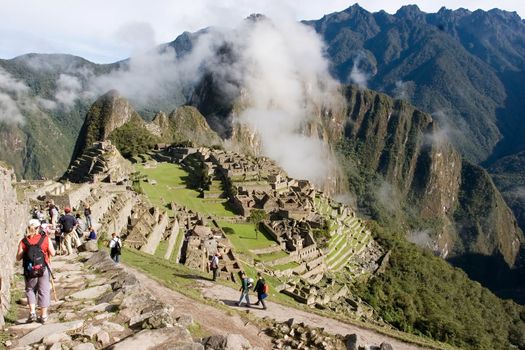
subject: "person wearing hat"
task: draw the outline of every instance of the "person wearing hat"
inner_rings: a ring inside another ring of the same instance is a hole
[[[77,223],[75,217],[71,213],[71,208],[65,207],[64,209],[65,215],[61,216],[59,220],[59,224],[60,224],[64,242],[67,253],[67,255],[72,255],[73,251],[71,243],[74,238],[73,233],[76,227]]]
[[[37,320],[43,324],[47,321],[48,315],[47,311],[50,304],[50,291],[51,287],[50,282],[49,257],[55,255],[55,251],[50,238],[46,235],[41,235],[39,232],[40,221],[37,219],[31,219],[28,225],[25,238],[20,241],[16,258],[17,261],[23,260],[25,283],[25,291],[30,313],[27,321],[32,322],[37,321],[36,310],[37,302],[40,309],[40,315]]]

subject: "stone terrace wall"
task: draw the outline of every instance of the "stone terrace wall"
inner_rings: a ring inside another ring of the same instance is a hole
[[[13,171],[4,167],[0,163],[0,267],[0,277],[1,303],[0,326],[4,325],[4,316],[9,306],[10,300],[10,288],[13,276],[15,272],[15,257],[19,240],[22,238],[29,215],[28,207],[26,203],[18,203],[16,192],[12,184],[14,177]]]

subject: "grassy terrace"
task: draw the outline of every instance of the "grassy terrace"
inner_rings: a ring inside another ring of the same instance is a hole
[[[152,203],[158,206],[165,207],[172,201],[179,205],[200,213],[222,217],[232,217],[236,215],[228,209],[226,203],[221,203],[214,201],[206,201],[199,197],[199,192],[193,189],[187,188],[189,177],[188,173],[177,164],[165,163],[160,163],[154,168],[147,168],[139,164],[135,165],[137,171],[147,176],[149,180],[154,180],[158,183],[155,186],[148,182],[141,181],[141,187]]]
[[[256,234],[255,228],[254,224],[248,223],[232,223],[219,221],[218,223],[223,229],[228,238],[235,247],[237,252],[249,255],[252,255],[249,250],[266,248],[276,244],[276,242],[264,233],[260,232]]]

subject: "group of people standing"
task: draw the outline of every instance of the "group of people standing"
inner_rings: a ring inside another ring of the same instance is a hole
[[[241,272],[241,288],[240,286],[241,295],[239,300],[235,305],[240,306],[245,299],[245,306],[250,307],[253,305],[262,305],[262,309],[266,310],[267,307],[264,300],[268,297],[269,287],[267,283],[263,277],[261,272],[257,272],[257,280],[254,287],[254,282],[253,278],[248,278],[245,272]],[[249,293],[253,287],[253,291],[257,293],[257,302],[254,304],[250,304]]]
[[[83,208],[84,219],[79,211],[74,216],[70,207],[64,207],[62,214],[56,204],[51,200],[46,203],[46,208],[45,212],[42,208],[36,207],[33,210],[33,219],[40,221],[40,230],[47,235],[53,235],[56,243],[56,251],[58,255],[69,255],[74,254],[73,247],[76,248],[82,244],[82,241],[97,240],[97,234],[93,226],[91,209],[88,203],[84,203]]]
[[[27,322],[33,322],[37,321],[44,324],[48,318],[48,308],[50,304],[51,290],[53,286],[53,275],[51,267],[51,258],[57,254],[74,254],[72,245],[79,247],[83,241],[97,240],[97,234],[93,226],[90,207],[85,203],[83,211],[85,222],[79,212],[74,217],[71,208],[65,207],[62,214],[53,201],[48,201],[47,206],[47,216],[42,208],[35,207],[32,212],[33,217],[29,222],[24,237],[19,243],[16,258],[18,262],[22,259],[25,282],[25,292],[27,299],[30,313]],[[113,233],[112,238],[109,244],[111,257],[116,262],[120,261],[120,249],[122,244],[117,234]],[[36,312],[37,304],[41,313],[37,316]]]

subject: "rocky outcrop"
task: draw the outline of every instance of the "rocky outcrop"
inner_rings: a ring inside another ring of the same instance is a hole
[[[26,203],[19,203],[15,189],[11,183],[16,180],[12,169],[0,162],[0,238],[2,242],[0,245],[0,275],[0,298],[1,304],[0,323],[0,327],[4,325],[4,316],[10,306],[11,290],[11,284],[15,271],[14,265],[18,244],[25,231],[25,225],[29,216],[28,207]]]
[[[72,160],[83,154],[85,150],[89,148],[94,142],[107,140],[111,133],[116,129],[133,120],[143,121],[140,116],[126,99],[120,96],[116,90],[111,90],[100,97],[91,107],[87,114],[83,125],[78,136]]]
[[[484,170],[461,159],[460,155],[448,141],[443,131],[439,130],[430,116],[419,111],[405,101],[394,100],[385,95],[350,86],[344,91],[348,102],[348,119],[345,132],[346,151],[365,175],[375,179],[377,201],[389,202],[401,212],[403,206],[409,206],[411,213],[404,211],[405,218],[411,215],[422,222],[431,223],[429,228],[431,245],[428,240],[422,243],[438,251],[444,257],[466,253],[493,254],[502,254],[510,267],[515,263],[523,236],[512,213],[502,200],[498,191]]]

